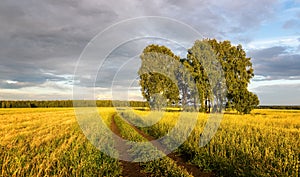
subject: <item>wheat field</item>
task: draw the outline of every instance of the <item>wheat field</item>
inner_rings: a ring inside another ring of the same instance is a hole
[[[300,111],[290,110],[254,110],[250,115],[239,115],[232,112],[225,113],[217,132],[208,144],[203,147],[199,147],[199,139],[209,115],[201,113],[197,114],[197,124],[188,138],[176,151],[189,159],[189,163],[198,166],[200,170],[212,173],[217,176],[299,176],[300,150]],[[123,170],[120,161],[106,155],[93,146],[85,137],[77,121],[73,108],[51,108],[19,109],[0,109],[0,176],[121,176]],[[156,138],[164,136],[174,127],[180,114],[187,123],[194,113],[169,112],[161,113],[151,113],[147,111],[133,111],[122,110],[118,115],[117,123],[121,131],[122,136],[126,138],[126,133],[130,131],[132,135],[128,139],[138,137],[133,129],[125,131],[126,121],[138,121],[152,126],[138,128],[143,132]],[[165,173],[171,176],[192,176],[181,167],[171,168],[176,162],[164,158],[158,161],[141,163],[142,170],[153,176],[160,176]],[[113,115],[117,115],[114,108],[99,108],[99,113],[107,125],[111,124]],[[185,132],[184,126],[178,129],[178,138]],[[107,145],[113,148],[114,143]]]

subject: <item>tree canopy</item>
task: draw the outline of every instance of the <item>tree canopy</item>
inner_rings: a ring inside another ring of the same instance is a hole
[[[148,45],[144,50],[140,57],[142,61],[141,67],[138,72],[140,76],[140,83],[142,90],[142,94],[144,98],[148,101],[151,108],[157,110],[159,110],[164,107],[168,105],[177,103],[179,100],[179,92],[178,88],[174,82],[176,78],[175,74],[179,64],[176,64],[176,61],[179,62],[179,57],[174,54],[171,50],[164,46],[152,45]]]
[[[254,75],[254,71],[252,67],[251,58],[247,57],[241,45],[233,46],[230,41],[218,41],[214,39],[205,39],[201,40],[197,40],[191,48],[187,50],[187,57],[182,59],[174,54],[171,50],[164,46],[154,45],[153,44],[146,47],[140,57],[142,61],[141,67],[138,73],[140,76],[140,84],[142,88],[142,94],[149,103],[151,109],[159,109],[164,106],[169,105],[180,105],[184,108],[192,107],[199,110],[208,112],[212,111],[221,111],[222,106],[226,104],[227,107],[235,109],[240,113],[248,113],[259,104],[258,97],[247,89],[250,80]]]

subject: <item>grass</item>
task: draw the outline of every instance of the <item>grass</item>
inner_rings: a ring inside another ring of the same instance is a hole
[[[3,176],[118,176],[121,172],[118,161],[107,156],[98,150],[86,139],[76,121],[73,109],[65,108],[50,109],[44,108],[42,109],[0,109],[0,175]]]
[[[193,176],[191,175],[183,168],[177,165],[173,160],[166,156],[166,157],[161,158],[156,160],[145,162],[140,163],[140,164],[143,168],[144,172],[149,173],[153,176],[179,177],[189,177]],[[147,142],[148,140],[135,131],[131,126],[124,121],[121,117],[117,115],[115,118],[116,123],[120,130],[122,137],[131,141],[140,142]],[[133,145],[129,152],[133,156],[137,158],[133,160],[141,161],[140,160],[139,158],[143,159],[147,159],[149,155],[148,153],[144,153],[144,152],[140,150],[143,150],[142,146],[135,146]],[[152,148],[156,149],[149,143],[147,146],[146,144],[144,150],[148,151],[147,150],[151,151]],[[155,156],[157,152],[153,152],[153,156]],[[161,153],[163,152],[159,152],[157,153]]]
[[[179,149],[182,153],[191,158],[191,163],[195,164],[204,170],[209,171],[214,171],[221,176],[299,176],[300,150],[300,143],[299,139],[300,135],[300,111],[280,110],[255,110],[251,115],[238,115],[230,113],[225,114],[218,131],[212,139],[209,144],[203,147],[199,147],[199,138],[207,119],[207,115],[203,114],[199,114],[198,123],[192,134],[188,139]],[[140,128],[145,132],[154,136],[159,137],[163,136],[174,127],[174,123],[169,119],[159,122],[150,127],[144,128]],[[183,129],[178,132],[179,136],[186,131]],[[183,113],[186,119],[189,119],[188,113]],[[170,116],[173,114],[167,112],[165,116]],[[139,117],[140,120],[149,121],[142,117]],[[135,119],[133,115],[130,115],[131,119]],[[137,111],[136,111],[137,114],[145,114]]]
[[[188,130],[192,131],[191,135],[177,150],[190,159],[190,163],[195,164],[205,171],[211,171],[220,176],[299,176],[300,152],[300,111],[290,110],[254,110],[250,115],[238,115],[231,112],[226,113],[217,132],[208,145],[199,148],[199,138],[207,121],[207,114],[202,114],[174,112],[160,112],[138,111],[130,112],[126,110],[122,110],[121,116],[139,126],[142,131],[157,138],[168,136],[173,129],[176,134],[169,141],[178,141],[187,134]],[[93,146],[86,138],[78,124],[72,108],[40,108],[30,109],[24,108],[22,109],[0,109],[0,176],[120,176],[122,172],[119,161],[106,155]],[[161,159],[142,164],[144,170],[154,176],[169,175],[186,176],[190,175],[180,167],[171,168],[177,163],[166,157]],[[143,142],[147,141],[123,121],[120,117],[116,116],[116,122],[124,139]],[[106,124],[110,126],[112,116],[116,111],[111,108],[100,108],[99,113]],[[190,129],[189,123],[193,121],[193,117],[197,117],[195,129]],[[182,124],[179,128],[175,126],[181,115],[183,119]],[[114,143],[112,142],[105,145],[113,149]],[[90,127],[92,133],[94,127]]]

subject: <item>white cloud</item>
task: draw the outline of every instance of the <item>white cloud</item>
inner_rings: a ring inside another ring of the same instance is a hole
[[[275,86],[273,87],[280,86],[294,85],[298,85],[300,84],[300,80],[287,80],[282,79],[278,80],[268,80],[258,81],[254,81],[252,80],[248,87],[250,91],[251,90],[255,92],[257,91],[256,89],[260,87],[267,86]],[[299,78],[298,76],[297,78]]]
[[[39,99],[48,99],[52,100],[59,99],[72,99],[72,85],[68,84],[63,81],[47,81],[41,84],[33,86],[25,83],[14,81],[7,81],[11,84],[17,84],[16,88],[3,89],[0,89],[0,96],[1,98],[7,100],[16,99],[20,100],[35,99],[41,100]],[[20,84],[23,87],[19,88]]]
[[[257,40],[250,42],[249,43],[245,45],[245,47],[248,51],[250,50],[257,49],[261,49],[270,48],[275,46],[279,46],[292,47],[296,48],[298,47],[300,43],[298,39],[300,36],[284,36],[280,37],[267,39],[263,39]]]
[[[19,81],[6,80],[6,83],[11,84],[17,84],[18,82]]]

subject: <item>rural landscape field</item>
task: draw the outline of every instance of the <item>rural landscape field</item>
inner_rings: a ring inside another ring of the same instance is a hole
[[[207,120],[207,114],[199,113],[198,122],[187,141],[172,154],[157,160],[137,163],[120,161],[104,154],[96,148],[87,140],[77,122],[73,108],[7,108],[0,110],[0,144],[1,148],[0,155],[0,168],[1,176],[127,176],[237,176],[299,176],[300,148],[300,121],[299,117],[300,111],[294,110],[257,109],[246,115],[239,115],[232,111],[225,113],[220,126],[216,134],[208,144],[203,147],[199,147],[199,137]],[[147,141],[148,137],[157,138],[163,136],[173,127],[179,114],[188,120],[192,113],[174,112],[164,112],[163,119],[151,126],[137,129],[133,125],[128,123],[129,118],[133,121],[151,121],[151,116],[146,118],[150,111],[134,110],[135,116],[124,108],[121,113],[113,108],[98,108],[100,116],[110,128],[115,127],[113,131],[123,138],[134,141]],[[113,149],[117,143],[108,144]],[[199,170],[195,174],[195,168]]]
[[[300,0],[155,0],[151,1],[137,0],[41,0],[1,0],[0,13],[0,177],[165,177],[300,177]]]

